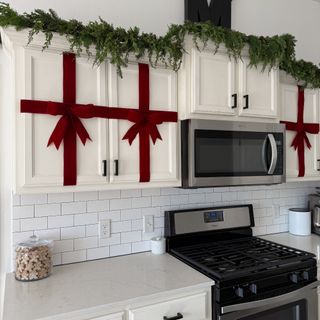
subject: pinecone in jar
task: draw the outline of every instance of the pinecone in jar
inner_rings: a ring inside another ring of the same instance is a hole
[[[52,246],[52,242],[43,240],[39,240],[38,236],[32,236],[29,240],[23,243],[18,244],[16,248],[16,267],[15,276],[17,280],[26,281],[39,280],[47,277],[51,274],[52,266],[52,255],[51,250]]]

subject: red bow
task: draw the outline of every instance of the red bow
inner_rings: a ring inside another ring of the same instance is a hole
[[[311,150],[311,144],[307,135],[307,133],[314,134],[319,134],[319,124],[307,123],[303,123],[304,111],[304,89],[298,85],[298,112],[297,121],[295,124],[294,122],[282,121],[280,122],[285,124],[287,130],[296,131],[297,133],[292,141],[291,145],[298,153],[299,168],[299,172],[298,176],[302,178],[305,174],[305,158],[304,154],[305,148],[305,144]]]
[[[93,105],[89,105],[80,107],[78,106],[64,103],[48,102],[47,105],[47,113],[51,115],[62,115],[62,116],[57,123],[48,141],[47,147],[48,146],[53,143],[58,150],[67,132],[67,129],[70,128],[77,134],[84,145],[85,145],[87,140],[92,141],[86,129],[79,118],[90,118],[94,117],[93,109]]]
[[[155,145],[157,139],[163,140],[158,130],[157,125],[163,123],[162,115],[161,112],[153,111],[155,112],[145,111],[131,110],[128,114],[128,120],[135,123],[127,132],[123,138],[123,140],[128,139],[130,146],[138,134],[146,134],[150,137]]]

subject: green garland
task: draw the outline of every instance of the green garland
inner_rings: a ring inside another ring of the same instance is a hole
[[[103,20],[90,22],[86,25],[76,20],[62,20],[52,9],[47,12],[38,9],[30,13],[19,14],[6,3],[0,3],[0,26],[5,27],[12,26],[19,30],[29,28],[29,42],[31,42],[34,35],[42,31],[45,35],[44,49],[50,45],[55,32],[66,37],[70,44],[70,49],[78,54],[85,50],[91,56],[90,48],[93,46],[96,50],[94,63],[99,64],[108,58],[112,64],[116,65],[119,73],[121,74],[121,68],[127,66],[129,54],[133,54],[138,59],[145,55],[147,55],[152,66],[156,66],[159,60],[177,71],[180,67],[184,52],[184,39],[187,34],[191,35],[199,50],[203,49],[210,40],[215,44],[214,54],[221,44],[225,46],[230,57],[241,60],[241,52],[247,45],[249,50],[250,65],[256,67],[261,64],[263,68],[279,67],[294,77],[296,81],[313,88],[320,88],[320,69],[312,63],[295,59],[295,38],[289,34],[279,36],[267,37],[248,36],[242,33],[215,26],[211,22],[201,23],[186,22],[181,25],[171,25],[166,35],[159,37],[151,33],[143,33],[136,27],[126,30],[122,28],[117,28]]]

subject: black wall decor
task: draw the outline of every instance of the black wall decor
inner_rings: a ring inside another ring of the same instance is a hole
[[[227,28],[231,28],[231,0],[212,0],[209,6],[207,0],[185,0],[185,19],[194,22],[200,22],[211,21],[218,26],[222,26]]]

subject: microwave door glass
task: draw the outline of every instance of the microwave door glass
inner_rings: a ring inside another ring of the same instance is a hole
[[[268,133],[250,132],[220,131],[208,130],[195,130],[195,177],[202,177],[237,176],[261,176],[270,174],[270,170],[272,159],[272,143],[276,144],[276,141],[271,141],[272,137]]]

